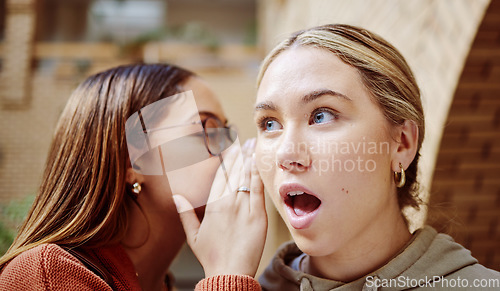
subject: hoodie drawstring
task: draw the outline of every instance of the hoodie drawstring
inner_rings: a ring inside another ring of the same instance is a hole
[[[372,286],[374,285],[373,282],[369,282],[371,283],[369,287],[368,282],[369,281],[365,279],[365,282],[363,286],[362,291],[377,291],[378,289],[378,287],[376,286]],[[379,276],[373,275],[375,276],[372,276],[374,280],[380,279],[377,277]]]
[[[312,285],[309,279],[305,277],[303,277],[300,282],[300,291],[313,291]]]

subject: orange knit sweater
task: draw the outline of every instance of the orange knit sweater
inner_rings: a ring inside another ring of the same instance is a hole
[[[86,267],[76,258],[55,244],[44,244],[20,254],[5,266],[0,276],[0,290],[9,290],[13,291],[22,290],[99,290],[112,291],[111,287],[97,275]],[[121,246],[116,245],[92,250],[88,253],[93,259],[98,260],[103,267],[111,274],[114,290],[141,290],[133,265],[131,261]],[[229,275],[222,275],[205,279],[199,282],[196,287],[196,291],[246,290],[250,291],[261,290],[260,286],[256,280],[249,276]]]

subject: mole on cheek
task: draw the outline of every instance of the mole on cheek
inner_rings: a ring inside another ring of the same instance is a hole
[[[345,190],[345,188],[342,188],[342,190],[344,193],[345,191],[347,195],[349,192],[349,190]]]

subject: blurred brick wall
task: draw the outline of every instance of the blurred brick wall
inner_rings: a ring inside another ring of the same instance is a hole
[[[437,229],[450,234],[460,243],[467,247],[478,260],[489,268],[500,270],[500,1],[492,1],[484,17],[468,56],[456,90],[444,130],[437,161],[431,190],[429,216],[429,222]]]
[[[7,0],[6,7],[7,14],[5,18],[5,39],[3,49],[3,54],[9,57],[2,59],[2,68],[0,80],[0,103],[4,108],[8,106],[13,107],[23,106],[28,100],[30,96],[31,59],[34,37],[35,9],[35,0]]]
[[[35,0],[9,0],[6,4],[7,10],[4,42],[2,46],[2,69],[0,75],[0,179],[2,187],[0,187],[0,201],[11,193],[32,191],[31,186],[33,180],[37,181],[29,170],[18,161],[13,162],[13,157],[23,157],[25,149],[37,152],[38,148],[30,148],[37,144],[33,142],[36,136],[27,136],[32,130],[25,130],[40,123],[36,121],[32,124],[24,122],[29,117],[27,109],[31,107],[31,72],[34,35],[35,9]],[[27,166],[37,168],[39,161],[32,159],[31,155],[24,161]],[[24,136],[25,138],[19,139],[15,136]],[[11,118],[19,114],[20,118]]]

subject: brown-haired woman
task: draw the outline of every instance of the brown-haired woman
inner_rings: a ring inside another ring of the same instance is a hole
[[[172,194],[185,194],[188,199],[177,196],[181,207],[190,199],[192,205],[201,206],[220,175],[221,155],[230,163],[224,168],[236,182],[249,186],[251,174],[239,171],[237,150],[229,148],[235,139],[228,135],[227,121],[219,103],[207,85],[192,73],[179,67],[165,64],[138,64],[117,67],[92,76],[81,83],[71,96],[57,126],[39,192],[32,207],[13,244],[0,260],[0,290],[165,290],[170,288],[166,274],[171,263],[185,240],[185,236]],[[266,219],[261,189],[250,194],[243,190],[208,205],[206,211],[225,215],[223,220],[209,218],[205,224],[196,229],[196,234],[210,251],[224,253],[229,256],[239,256],[239,250],[227,247],[229,243],[238,243],[255,253],[244,258],[247,264],[234,268],[221,258],[213,257],[201,261],[207,276],[217,276],[203,281],[196,288],[224,288],[226,282],[238,281],[258,287],[253,279],[259,260],[255,255],[261,253],[266,229]],[[138,124],[142,135],[147,136],[147,151],[134,136]],[[211,147],[207,140],[213,136],[228,140]],[[256,240],[242,239],[235,235],[240,231],[248,231]],[[234,220],[239,223],[237,231],[217,232],[220,227],[234,228]],[[163,157],[155,161],[147,152],[163,153]],[[159,173],[150,167],[157,161],[164,171]],[[195,105],[194,110],[185,106],[188,101]],[[209,125],[217,130],[207,134]],[[211,236],[219,237],[220,241],[210,240]],[[254,190],[263,188],[254,183]],[[159,140],[152,137],[161,132]],[[146,113],[146,107],[154,109]]]

